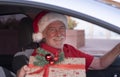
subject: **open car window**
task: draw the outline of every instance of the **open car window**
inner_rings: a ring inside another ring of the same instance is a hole
[[[81,50],[82,50],[87,53],[89,53],[96,56],[98,55],[100,55],[98,56],[103,55],[111,50],[116,44],[120,42],[120,36],[119,34],[109,30],[101,27],[98,25],[88,22],[84,20],[80,19],[70,16],[68,16],[69,22],[70,23],[73,23],[71,24],[70,24],[69,29],[75,30],[73,31],[79,30],[82,32],[77,34],[79,34],[79,37],[74,36],[79,39],[74,39],[76,40],[80,40],[75,42],[79,42],[75,44],[77,45],[74,44],[74,42],[74,41],[70,43],[73,43],[72,45],[73,45]],[[21,39],[14,41],[16,40],[13,40],[15,44],[16,45],[11,45],[15,47],[9,47],[14,49],[11,50],[8,48],[10,50],[11,54],[17,52],[18,50],[22,50],[24,47],[21,45],[25,45],[26,41],[25,43],[22,43],[26,40],[25,37],[29,37],[24,35],[23,36],[24,32],[23,33],[23,35],[22,32],[22,31],[19,30],[21,26],[20,24],[19,26],[21,19],[22,19],[28,16],[24,15],[25,14],[14,14],[10,15],[2,15],[1,14],[0,19],[1,24],[0,29],[1,34],[2,32],[6,32],[7,35],[2,35],[4,36],[0,37],[4,39],[5,42],[5,38],[6,40],[7,38],[6,36],[8,36],[7,32],[10,33],[9,31],[11,30],[11,34],[19,33],[21,32],[21,33],[20,37],[18,34],[16,37],[13,35],[11,35],[15,37],[10,37],[8,41],[9,41],[14,38],[14,39],[17,38],[15,39],[21,38]],[[32,30],[30,35],[29,33],[30,40],[31,39],[29,43],[33,40],[32,39],[30,36],[32,36]],[[3,46],[5,44],[2,39],[1,42],[2,43],[4,43],[4,44],[2,44]],[[3,49],[1,47],[2,52],[3,50],[4,48]],[[65,43],[69,43],[70,42],[67,42]],[[5,53],[6,53],[8,52],[4,52],[5,55]],[[18,47],[15,46],[20,46]],[[3,53],[3,52],[2,53],[1,51],[2,55]],[[24,26],[23,28],[25,28]],[[13,29],[13,33],[12,32]],[[25,34],[27,35],[27,33]],[[73,35],[72,37],[74,37]],[[8,47],[7,45],[6,47]],[[12,51],[14,52],[11,52]]]

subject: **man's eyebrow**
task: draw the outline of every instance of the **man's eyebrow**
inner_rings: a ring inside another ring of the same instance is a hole
[[[56,28],[54,27],[47,27],[50,28]]]
[[[62,26],[60,27],[64,27],[66,26]]]

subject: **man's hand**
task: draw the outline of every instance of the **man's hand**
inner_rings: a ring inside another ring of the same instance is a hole
[[[30,69],[27,65],[24,65],[21,69],[17,71],[17,77],[25,77],[25,76]]]

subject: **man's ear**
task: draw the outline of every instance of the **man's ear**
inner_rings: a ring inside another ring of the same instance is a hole
[[[45,31],[44,30],[42,33],[43,37],[44,39],[46,35]]]

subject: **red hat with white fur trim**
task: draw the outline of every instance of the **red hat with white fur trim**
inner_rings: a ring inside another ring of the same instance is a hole
[[[33,23],[33,27],[34,31],[33,36],[33,42],[40,42],[43,38],[42,33],[49,24],[55,21],[59,21],[63,22],[64,25],[65,23],[66,29],[68,24],[67,21],[67,17],[64,15],[58,13],[50,12],[43,11],[39,13],[35,19]]]

